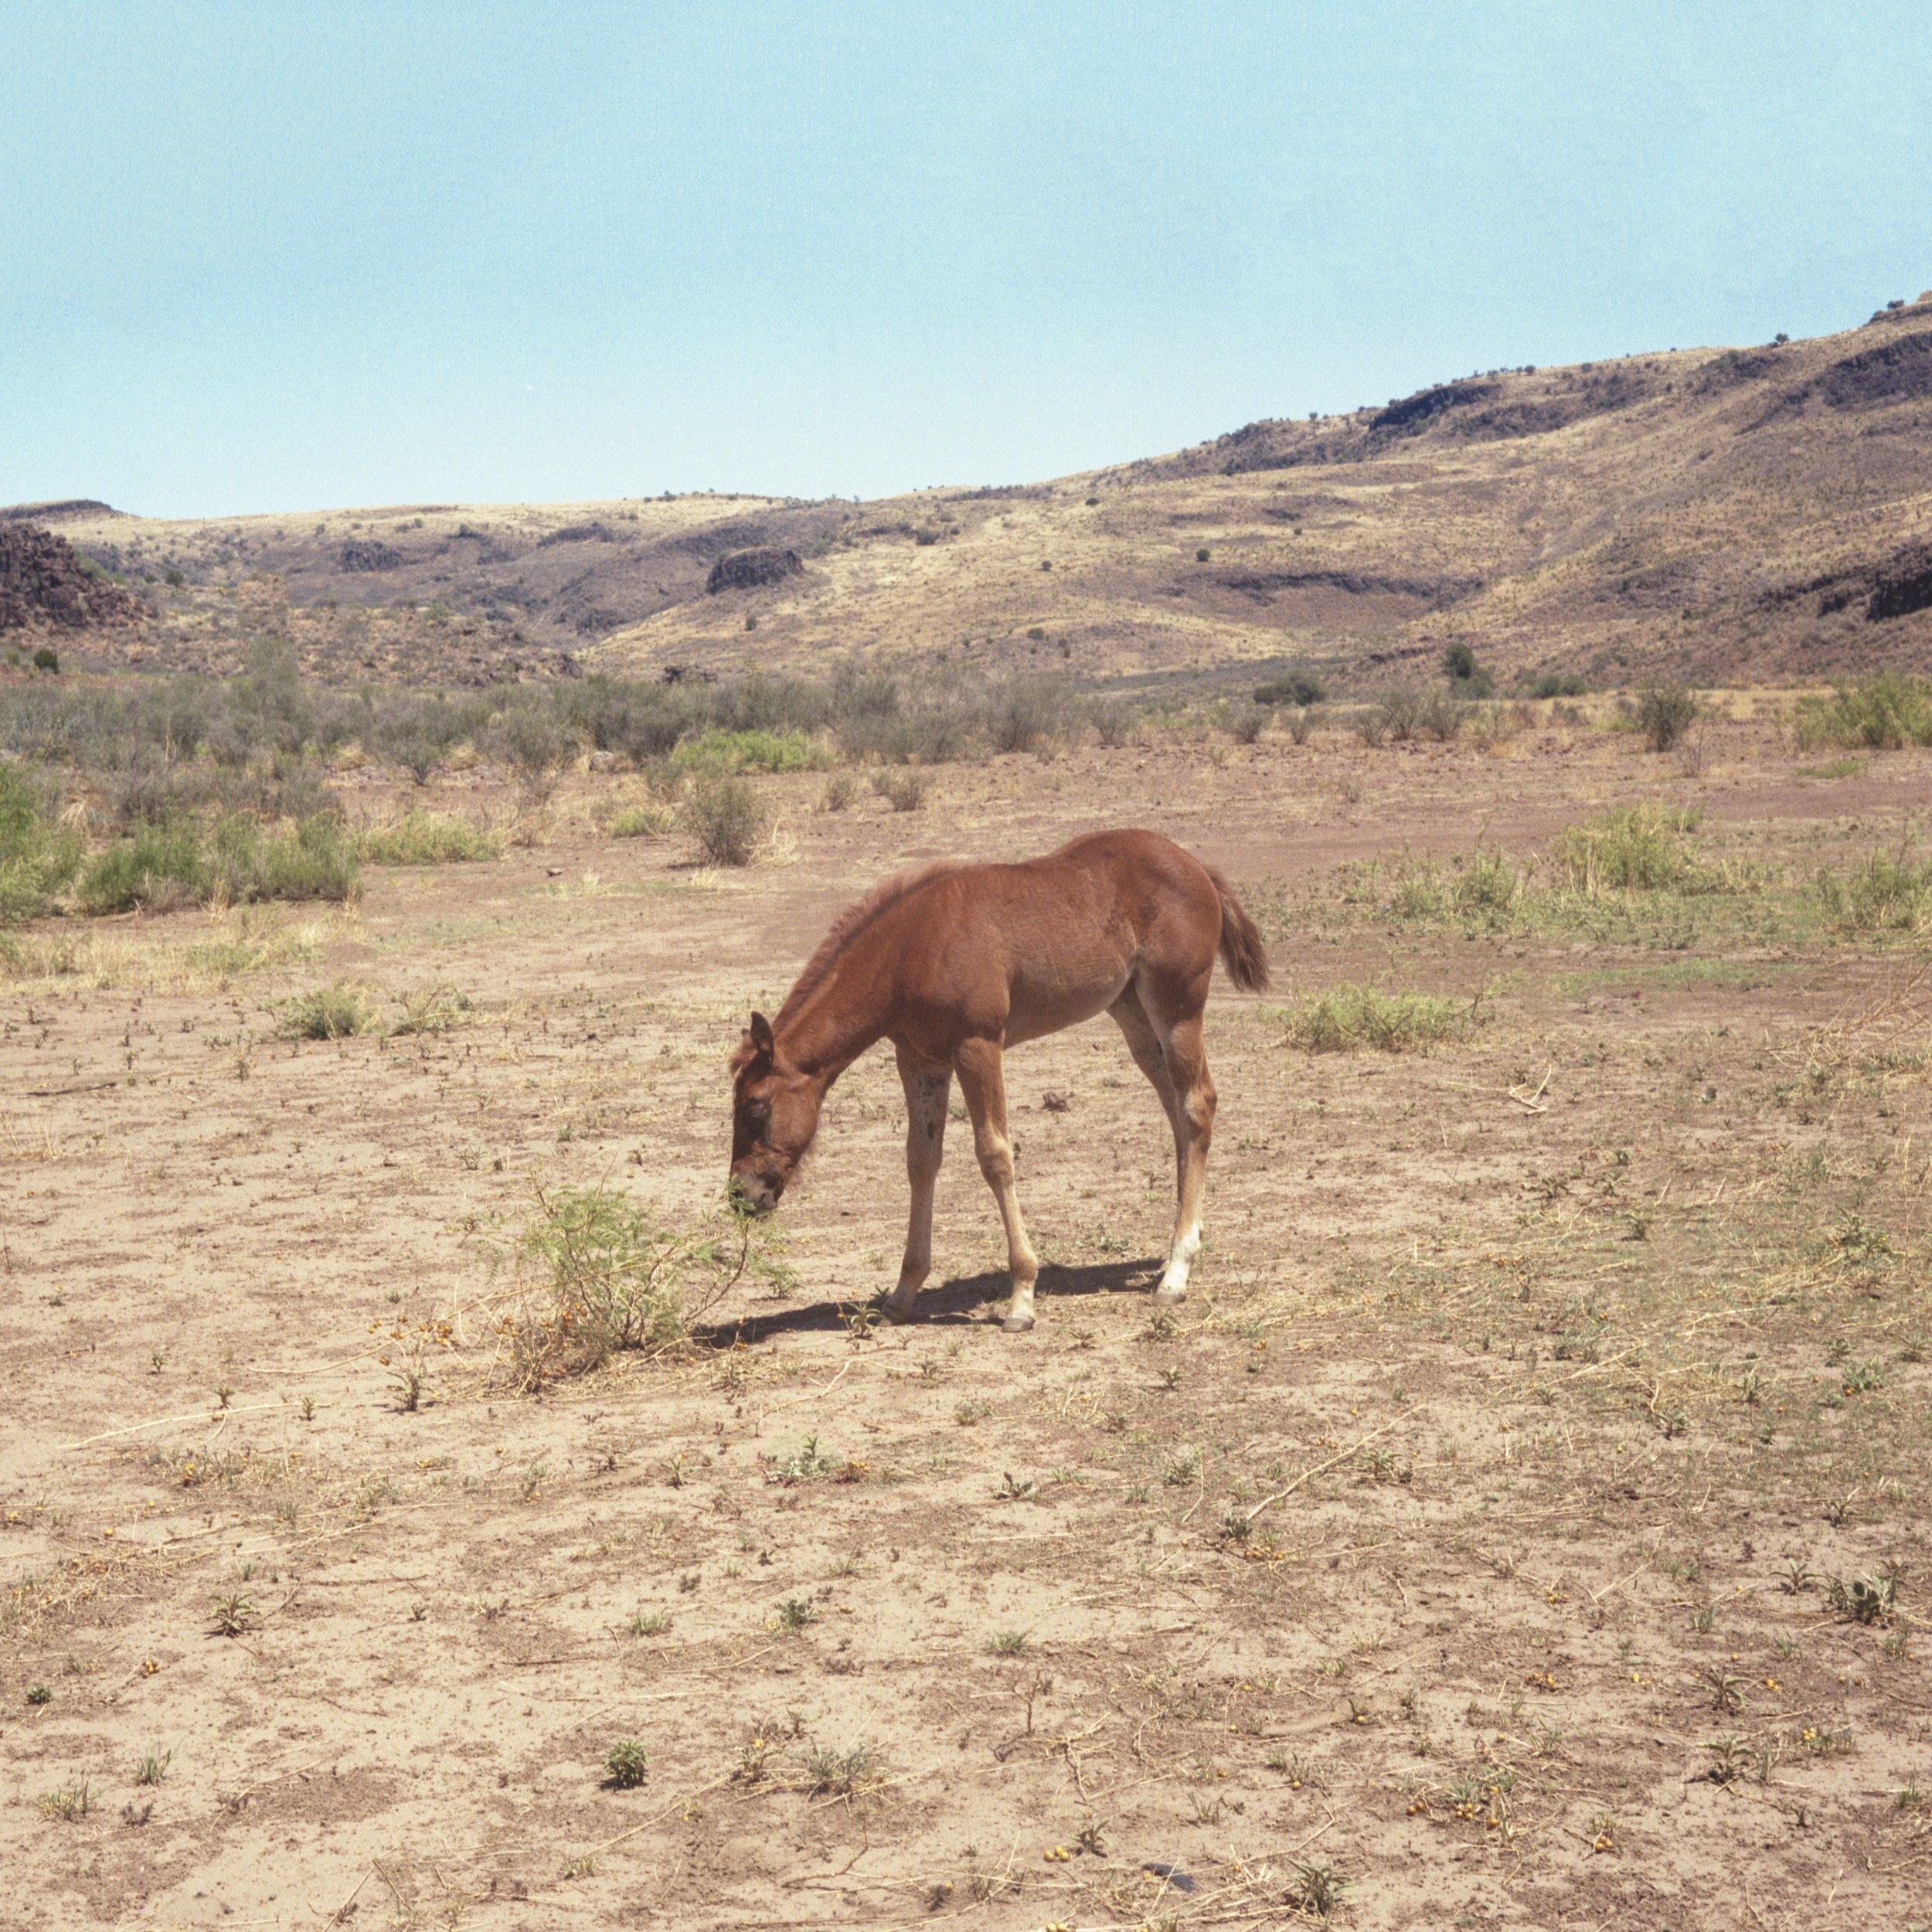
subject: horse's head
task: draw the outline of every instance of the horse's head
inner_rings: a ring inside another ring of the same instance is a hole
[[[727,1192],[739,1206],[761,1215],[774,1208],[815,1135],[821,1096],[818,1083],[785,1062],[777,1049],[769,1021],[756,1012],[730,1063],[733,1080],[733,1138]]]

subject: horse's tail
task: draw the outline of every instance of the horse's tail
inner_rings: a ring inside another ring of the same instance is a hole
[[[1270,984],[1270,969],[1263,937],[1223,876],[1211,867],[1206,869],[1218,896],[1222,918],[1219,953],[1233,985],[1242,991],[1266,992]]]

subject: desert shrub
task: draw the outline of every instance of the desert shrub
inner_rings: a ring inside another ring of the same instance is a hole
[[[742,775],[717,769],[701,770],[694,779],[683,807],[684,822],[709,863],[734,866],[749,865],[765,828],[766,816],[763,803],[750,781]]]
[[[1886,671],[1861,681],[1842,685],[1830,699],[1811,699],[1801,702],[1796,716],[1796,730],[1800,745],[1808,750],[1825,743],[1880,750],[1932,745],[1932,677],[1918,677],[1899,671]]]
[[[1932,855],[1920,862],[1903,843],[1893,852],[1874,852],[1844,878],[1821,869],[1817,883],[1828,914],[1834,923],[1849,931],[1917,931],[1932,921]]]
[[[1444,647],[1441,664],[1455,696],[1468,700],[1488,698],[1493,689],[1492,680],[1476,660],[1472,648],[1466,641],[1458,640]]]
[[[341,901],[352,896],[359,882],[355,851],[338,819],[318,814],[283,830],[265,832],[250,819],[231,815],[207,827],[192,818],[180,817],[138,825],[131,837],[106,847],[89,862],[81,876],[79,894],[83,910],[97,915],[141,909],[160,913],[219,897],[233,903],[267,900]]]
[[[1298,746],[1306,744],[1321,715],[1318,707],[1311,706],[1293,709],[1287,716],[1286,728],[1291,740]]]
[[[1651,750],[1661,753],[1673,747],[1701,713],[1696,696],[1679,682],[1647,688],[1641,695],[1637,708],[1637,723]]]
[[[548,799],[555,791],[557,776],[576,753],[576,740],[563,723],[546,709],[526,701],[501,714],[489,726],[485,735],[485,749],[509,770],[522,792],[534,804]]]
[[[84,911],[99,916],[140,909],[165,911],[205,901],[213,889],[213,878],[200,825],[191,818],[182,817],[138,824],[131,836],[101,851],[89,862],[81,879],[79,897]]]
[[[402,1015],[389,1029],[391,1035],[400,1036],[437,1036],[451,1031],[464,1023],[472,1007],[469,998],[451,983],[438,981],[418,992],[401,995]]]
[[[500,855],[504,844],[502,833],[464,818],[414,810],[388,822],[364,826],[354,833],[352,844],[356,856],[363,862],[393,866],[426,866],[492,859]]]
[[[1379,748],[1387,739],[1390,729],[1384,706],[1378,704],[1360,708],[1350,719],[1350,726],[1360,742],[1368,749]]]
[[[834,774],[825,784],[818,801],[818,809],[827,813],[842,813],[850,808],[857,793],[852,775],[847,772],[840,771]]]
[[[1445,743],[1454,740],[1460,733],[1468,715],[1464,706],[1454,697],[1439,690],[1426,693],[1420,701],[1416,714],[1416,727],[1419,733]]]
[[[515,1257],[526,1274],[524,1287],[500,1323],[512,1385],[530,1390],[557,1376],[594,1370],[623,1350],[660,1351],[679,1340],[748,1273],[783,1280],[784,1274],[749,1221],[730,1218],[677,1226],[614,1189],[600,1186],[538,1193],[537,1213],[517,1243]]]
[[[1240,744],[1251,745],[1257,742],[1265,730],[1270,714],[1267,707],[1251,702],[1243,705],[1224,705],[1218,708],[1217,723]]]
[[[1587,681],[1576,673],[1543,672],[1519,687],[1519,696],[1532,699],[1573,698],[1587,695],[1590,689]]]
[[[16,923],[49,910],[54,895],[70,883],[80,862],[83,849],[77,835],[56,825],[45,810],[43,798],[25,773],[10,763],[0,763],[0,926]]]
[[[987,740],[996,753],[1027,752],[1066,734],[1074,713],[1071,695],[1063,681],[1046,676],[1017,675],[1002,682],[989,692],[983,724]]]
[[[824,768],[832,761],[825,749],[798,729],[787,726],[774,730],[762,727],[732,730],[714,727],[679,744],[668,762],[673,773],[680,773],[707,767],[734,772],[752,770],[780,772]]]
[[[675,811],[662,805],[634,804],[620,806],[611,816],[607,828],[610,837],[621,838],[662,836],[672,829],[678,821]]]
[[[327,1041],[352,1037],[377,1030],[377,1015],[362,992],[355,987],[338,984],[313,989],[284,1003],[278,1018],[277,1031],[285,1039]]]
[[[456,747],[474,726],[474,721],[446,698],[406,694],[390,702],[379,713],[369,736],[371,750],[402,767],[418,785],[426,785]]]
[[[917,810],[923,802],[930,781],[922,771],[898,767],[877,773],[872,780],[874,791],[887,801],[895,813],[904,813]]]
[[[1090,706],[1087,714],[1101,747],[1116,749],[1131,742],[1136,720],[1132,708],[1118,699],[1097,701]]]
[[[58,675],[60,668],[59,658],[56,652],[52,647],[43,645],[35,649],[32,661],[35,668]]]
[[[1255,703],[1270,706],[1287,706],[1304,708],[1325,702],[1328,694],[1325,685],[1314,673],[1301,669],[1287,672],[1253,691],[1253,696]]]
[[[1427,1051],[1431,1046],[1464,1039],[1477,1023],[1479,1004],[1426,994],[1383,993],[1359,985],[1344,983],[1307,1002],[1290,1021],[1289,1041],[1309,1052]]]
[[[1685,838],[1698,821],[1696,813],[1648,805],[1613,809],[1591,820],[1564,828],[1549,853],[1559,880],[1570,890],[1594,897],[1606,891],[1651,891],[1695,886],[1700,878]]]

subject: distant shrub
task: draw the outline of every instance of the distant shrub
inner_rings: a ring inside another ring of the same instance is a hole
[[[35,650],[32,660],[34,668],[55,675],[59,675],[60,666],[58,655],[52,647],[43,645]]]
[[[1932,922],[1932,855],[1917,860],[1903,842],[1894,852],[1875,852],[1843,879],[1821,869],[1818,884],[1828,916],[1836,925],[1850,931],[1917,931]]]
[[[393,866],[426,866],[492,859],[500,855],[504,842],[502,834],[464,818],[412,810],[396,821],[362,827],[353,836],[355,855],[364,862]]]
[[[1464,1039],[1477,1023],[1478,1005],[1432,995],[1407,993],[1384,994],[1359,985],[1345,983],[1308,1002],[1291,1020],[1288,1038],[1309,1052],[1426,1051],[1430,1046]]]
[[[1270,714],[1267,708],[1251,702],[1242,704],[1223,704],[1217,708],[1216,723],[1237,743],[1246,745],[1255,744],[1265,730]]]
[[[1489,697],[1494,687],[1488,673],[1478,665],[1471,647],[1464,640],[1450,642],[1443,652],[1442,662],[1444,672],[1457,696],[1473,700]]]
[[[1096,701],[1088,707],[1088,717],[1103,747],[1117,748],[1131,741],[1135,723],[1135,714],[1130,706],[1117,699]]]
[[[359,882],[355,848],[338,819],[318,814],[284,831],[266,832],[250,820],[234,815],[206,828],[192,818],[182,817],[139,825],[132,835],[97,852],[81,876],[79,896],[84,910],[97,915],[137,910],[164,912],[219,898],[233,903],[267,900],[342,901],[352,896]]]
[[[10,762],[0,762],[0,926],[17,923],[49,910],[53,896],[70,884],[80,863],[83,848],[79,835],[49,821],[39,794],[24,773]]]
[[[1010,679],[991,692],[985,711],[985,729],[988,742],[995,752],[1011,753],[1029,750],[1065,734],[1074,711],[1070,693],[1061,681],[1050,677],[1023,675]]]
[[[1842,685],[1830,699],[1808,699],[1799,704],[1796,726],[1800,744],[1808,749],[1825,743],[1872,750],[1896,750],[1932,744],[1932,678],[1886,670],[1858,682]]]
[[[485,749],[509,769],[521,791],[532,803],[542,803],[554,793],[558,775],[575,754],[577,745],[573,734],[556,716],[532,702],[524,702],[502,714],[490,726],[485,735]]]
[[[915,769],[898,768],[880,772],[872,777],[873,791],[886,801],[896,814],[919,810],[925,798],[930,781],[923,773]]]
[[[1580,696],[1587,694],[1590,688],[1584,679],[1576,673],[1543,672],[1520,687],[1521,696],[1539,700]]]
[[[1306,744],[1321,714],[1317,706],[1311,706],[1295,709],[1287,717],[1286,728],[1291,740],[1298,746]]]
[[[284,1038],[325,1041],[352,1037],[377,1029],[377,1017],[361,991],[353,987],[339,984],[325,988],[318,988],[287,1002],[282,1009],[277,1030]]]
[[[856,791],[855,782],[850,773],[841,771],[834,774],[825,784],[818,801],[818,809],[826,813],[838,813],[848,810],[853,802]]]
[[[730,730],[713,728],[679,745],[669,761],[674,773],[709,767],[736,772],[750,770],[781,772],[824,768],[833,761],[825,749],[803,732],[792,728]]]
[[[1637,723],[1651,750],[1661,753],[1673,747],[1699,715],[1700,706],[1696,695],[1680,682],[1647,688],[1641,695],[1637,709]]]
[[[1429,736],[1446,743],[1458,736],[1465,721],[1465,713],[1455,699],[1440,689],[1419,692],[1408,686],[1396,686],[1383,695],[1377,706],[1386,736],[1400,743]]]
[[[672,830],[677,821],[675,811],[666,806],[633,804],[619,808],[611,816],[607,828],[610,836],[620,838],[662,836]]]
[[[1682,887],[1696,883],[1698,871],[1685,836],[1697,824],[1697,814],[1649,805],[1612,809],[1591,821],[1566,828],[1552,849],[1550,857],[1559,879],[1566,888],[1589,897],[1607,891],[1649,891]]]
[[[700,772],[694,781],[684,807],[685,822],[709,863],[736,867],[750,864],[765,828],[766,815],[762,802],[750,780],[736,774],[714,769]]]
[[[1256,689],[1253,694],[1255,703],[1269,706],[1286,705],[1304,707],[1325,702],[1328,693],[1321,679],[1307,671],[1290,672]]]

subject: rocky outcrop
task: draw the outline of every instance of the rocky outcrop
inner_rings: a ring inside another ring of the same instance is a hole
[[[777,583],[801,573],[804,566],[796,551],[768,546],[733,551],[719,558],[710,571],[706,589],[713,595],[725,590],[753,588]]]
[[[142,605],[132,594],[87,565],[64,539],[43,528],[26,524],[0,523],[0,628],[50,628],[72,631],[122,625],[137,621],[144,614]]]

